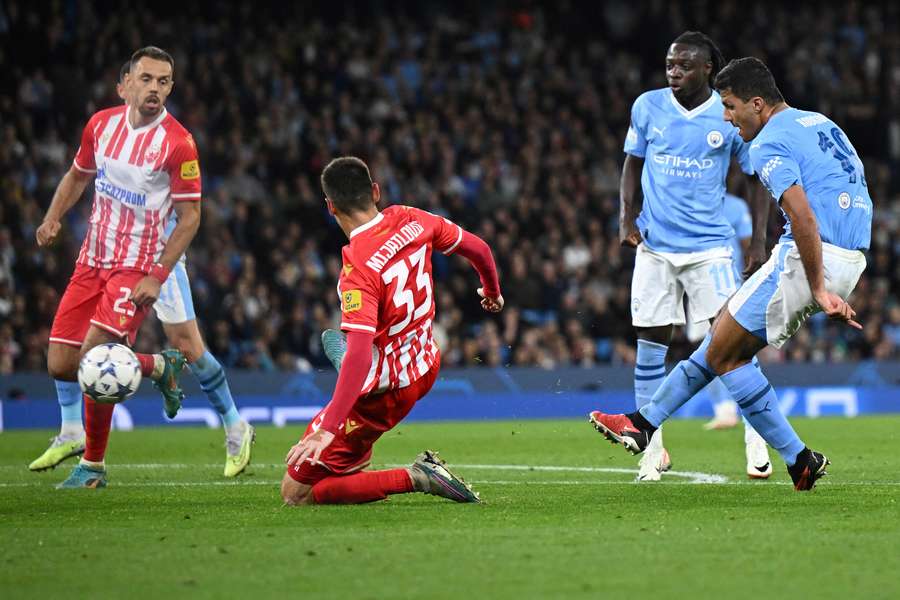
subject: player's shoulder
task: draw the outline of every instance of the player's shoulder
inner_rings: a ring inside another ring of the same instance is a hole
[[[633,104],[633,108],[654,111],[660,110],[666,108],[666,103],[670,103],[669,95],[672,91],[668,88],[660,88],[647,91],[639,95],[635,100]]]
[[[166,116],[160,124],[172,144],[179,145],[186,145],[196,149],[196,146],[193,137],[186,127],[169,112],[167,112]]]
[[[775,115],[782,118],[772,119],[767,123],[750,143],[749,151],[751,158],[756,157],[760,157],[775,150],[784,150],[787,146],[793,134],[792,115],[788,114]]]
[[[126,105],[122,104],[97,111],[89,118],[88,123],[90,125],[108,122],[111,118],[124,115],[127,109]]]

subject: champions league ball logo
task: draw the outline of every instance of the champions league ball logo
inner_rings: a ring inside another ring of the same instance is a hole
[[[721,132],[714,130],[708,133],[706,138],[708,143],[710,147],[715,148],[721,147],[724,141],[724,137]]]

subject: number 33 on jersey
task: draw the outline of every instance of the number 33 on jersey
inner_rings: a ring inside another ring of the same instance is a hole
[[[343,264],[339,284],[342,315],[341,329],[345,331],[359,331],[373,333],[376,356],[362,390],[362,394],[406,387],[427,373],[438,360],[438,349],[433,339],[434,300],[431,256],[434,249],[447,254],[452,253],[460,243],[463,233],[459,226],[443,218],[419,209],[403,206],[391,206],[367,223],[350,232],[350,242],[342,250]]]

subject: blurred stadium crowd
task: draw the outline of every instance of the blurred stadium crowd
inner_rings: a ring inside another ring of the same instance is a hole
[[[138,10],[110,2],[31,3],[13,0],[0,7],[0,197],[0,373],[44,369],[49,326],[83,236],[90,201],[85,197],[67,219],[65,240],[52,251],[38,251],[33,237],[58,181],[70,164],[83,124],[92,112],[119,102],[113,90],[119,68],[135,48],[151,43],[167,48],[176,58],[175,87],[167,108],[192,131],[200,150],[205,197],[203,226],[188,255],[195,305],[210,348],[226,365],[251,369],[305,369],[326,364],[318,343],[319,331],[336,323],[339,305],[335,291],[343,236],[325,212],[317,175],[331,157],[351,153],[367,159],[389,202],[412,204],[445,215],[487,239],[497,256],[508,309],[495,319],[479,311],[476,278],[461,258],[435,258],[439,328],[444,365],[586,365],[634,361],[628,294],[634,251],[620,249],[617,237],[618,178],[631,101],[644,90],[664,86],[664,54],[671,39],[687,28],[705,30],[729,57],[752,54],[768,61],[790,105],[826,112],[846,130],[864,160],[876,211],[869,267],[851,301],[866,329],[861,333],[817,319],[779,353],[769,352],[765,360],[830,361],[900,357],[900,13],[896,3],[801,3],[757,5],[736,2],[561,3],[549,10],[534,2],[455,2],[453,17],[441,3],[285,3],[272,9],[250,3],[187,6],[168,12]],[[160,348],[165,341],[153,317],[142,331],[141,348]],[[779,230],[774,204],[770,231]],[[678,337],[675,357],[688,346]]]

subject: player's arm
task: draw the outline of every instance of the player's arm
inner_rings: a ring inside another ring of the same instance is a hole
[[[372,363],[372,346],[375,333],[359,331],[348,331],[347,336],[347,349],[342,362],[335,390],[319,429],[309,435],[292,447],[285,459],[288,466],[308,460],[314,464],[318,462],[321,452],[330,445],[341,426],[347,418],[355,402],[359,397]]]
[[[752,235],[748,247],[744,248],[745,264],[743,275],[745,279],[761,267],[766,262],[766,247],[769,207],[770,202],[768,193],[756,177],[747,175],[747,196],[752,218]]]
[[[50,205],[41,224],[36,231],[36,239],[39,247],[51,245],[56,239],[61,229],[61,219],[77,202],[81,197],[87,185],[94,178],[94,173],[82,171],[73,165],[63,177],[56,189]]]
[[[463,257],[471,264],[478,274],[482,285],[476,292],[482,297],[481,304],[482,308],[489,312],[500,312],[505,304],[501,293],[498,274],[495,261],[489,246],[483,239],[460,228],[461,238],[454,252]]]
[[[831,318],[844,321],[859,330],[863,327],[852,318],[857,314],[849,304],[836,294],[826,290],[822,254],[822,243],[818,230],[817,221],[802,187],[796,184],[787,188],[781,196],[781,205],[790,220],[793,235],[813,297],[823,311]]]
[[[136,305],[151,305],[158,299],[161,288],[175,264],[185,252],[198,231],[201,217],[200,202],[175,202],[174,207],[177,218],[176,225],[168,239],[158,262],[151,267],[150,273],[137,283],[130,299]]]
[[[620,181],[620,203],[619,230],[620,242],[622,246],[635,247],[643,240],[636,224],[637,215],[640,213],[642,196],[641,191],[641,177],[645,159],[631,154],[626,154]]]

